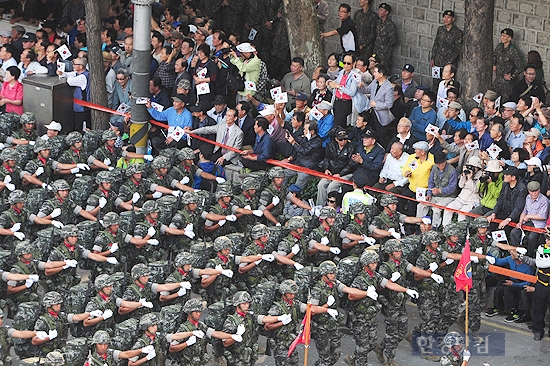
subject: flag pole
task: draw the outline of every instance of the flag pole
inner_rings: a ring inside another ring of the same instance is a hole
[[[311,304],[309,300],[308,302],[306,312],[306,322],[304,332],[307,336],[310,332],[311,310]],[[304,347],[305,345],[304,354],[304,364],[302,365],[307,366],[308,364],[308,355],[309,351],[310,337],[306,336],[305,338],[305,342]]]
[[[465,296],[466,301],[465,314],[465,346],[467,351],[469,347],[468,329],[469,327],[469,322],[468,317],[469,313],[468,310],[469,296],[469,292],[467,286],[465,286],[465,290],[466,298]]]

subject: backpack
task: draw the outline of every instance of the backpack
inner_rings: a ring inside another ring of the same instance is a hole
[[[14,317],[13,328],[19,330],[29,330],[34,329],[35,322],[38,318],[40,309],[39,309],[39,302],[27,302],[19,304],[17,312]],[[31,339],[13,338],[14,348],[16,354],[21,358],[25,358],[34,356],[38,354],[38,347],[31,344]]]
[[[234,91],[244,91],[245,89],[245,76],[243,75],[241,76],[237,68],[232,65],[231,65],[228,72],[227,71],[226,83],[229,90]]]
[[[76,314],[80,314],[84,312],[88,301],[88,283],[86,282],[74,286],[70,288],[68,294],[65,298],[65,311],[69,313]],[[82,322],[77,322],[69,325],[72,337],[77,337],[90,336],[93,334],[90,334],[92,327],[84,327]]]
[[[359,259],[358,257],[347,257],[338,262],[337,268],[336,279],[340,281],[347,286],[350,286],[354,279],[356,278],[360,268]]]
[[[139,320],[134,318],[130,318],[115,325],[115,335],[111,341],[111,346],[113,349],[124,350],[129,350],[135,343],[139,335]]]
[[[183,319],[182,304],[176,304],[163,307],[160,312],[158,327],[160,333],[165,334],[175,333],[177,330]]]
[[[87,200],[91,194],[94,190],[95,186],[93,176],[86,175],[76,178],[69,193],[68,198],[78,205],[84,208],[86,207]]]
[[[88,340],[85,338],[74,338],[67,341],[63,354],[65,361],[65,365],[70,366],[79,366],[85,363],[89,353],[89,349]]]
[[[85,156],[89,156],[99,148],[101,144],[101,140],[103,131],[99,130],[88,130],[83,134],[82,141],[82,150],[85,154]]]

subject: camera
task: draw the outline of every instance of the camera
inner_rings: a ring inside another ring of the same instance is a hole
[[[492,179],[492,175],[490,174],[484,174],[479,178],[481,179],[479,179],[481,183],[486,183],[490,180]]]

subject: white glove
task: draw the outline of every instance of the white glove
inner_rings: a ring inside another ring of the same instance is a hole
[[[273,262],[275,258],[273,255],[274,254],[264,254],[263,256],[262,254],[262,259],[267,261],[269,262]]]
[[[144,353],[148,353],[155,352],[155,349],[153,345],[149,345],[141,349],[141,352]]]
[[[159,245],[159,241],[156,239],[148,239],[147,242],[148,244],[156,246]]]
[[[152,155],[144,155],[143,159],[147,161],[151,161],[155,159],[154,158]]]
[[[517,253],[521,255],[525,255],[527,253],[527,249],[522,247],[516,247],[515,249]]]
[[[227,215],[226,218],[227,221],[235,222],[237,219],[238,218],[234,215]]]
[[[114,169],[114,167],[110,167],[109,166],[108,171],[113,171]]]
[[[17,239],[22,240],[26,239],[25,238],[25,234],[20,232],[16,232],[15,234],[14,232],[14,235]]]
[[[245,205],[247,206],[242,207],[247,210],[251,210],[251,206],[249,205]]]
[[[479,247],[481,248],[477,248],[475,251],[475,253],[479,254],[483,254],[483,248]]]
[[[204,338],[205,334],[203,331],[199,330],[196,330],[192,332],[193,336],[197,337],[198,338],[202,338],[200,339]]]
[[[132,196],[132,201],[134,204],[138,202],[140,198],[140,194],[137,192],[135,192]]]
[[[329,251],[334,254],[337,255],[341,253],[341,250],[337,247],[331,247]]]
[[[44,168],[42,167],[38,167],[35,172],[35,175],[38,176],[39,176],[44,173]]]
[[[104,313],[100,310],[95,310],[90,312],[90,317],[92,318],[101,317],[103,314]]]
[[[280,321],[285,325],[289,324],[292,320],[292,316],[289,314],[285,314],[277,317],[278,321]]]
[[[45,183],[44,183],[40,186],[44,189],[48,189],[47,190],[51,191],[54,189],[51,186]]]
[[[87,164],[81,163],[77,163],[77,167],[81,170],[88,170],[89,172],[90,168]]]
[[[179,297],[181,297],[185,295],[187,291],[185,288],[180,288],[177,293]]]
[[[216,177],[215,179],[218,184],[222,184],[226,182],[226,181],[227,180],[222,177]]]
[[[278,196],[274,196],[272,199],[272,203],[275,207],[276,206],[280,203],[280,198]]]
[[[237,329],[237,330],[236,334],[240,336],[241,336],[245,333],[246,329],[244,325],[245,324],[240,324]]]
[[[12,182],[12,179],[11,175],[6,175],[3,182],[7,184]]]
[[[186,290],[190,290],[191,288],[192,287],[190,282],[186,281],[182,282],[180,282],[180,287],[186,289]]]
[[[494,265],[495,263],[495,258],[491,256],[486,256],[486,260],[489,264]]]
[[[43,331],[37,331],[36,333],[36,337],[41,340],[46,340],[47,337],[48,339],[48,333]]]
[[[10,191],[14,191],[16,189],[15,185],[11,183],[7,183],[6,186],[6,188]]]
[[[63,228],[65,226],[62,223],[56,220],[52,220],[51,224],[55,227],[59,229]]]
[[[327,313],[332,317],[335,319],[337,319],[338,315],[338,310],[334,309],[327,309]]]
[[[33,282],[38,282],[39,280],[39,275],[35,274],[31,274],[30,276],[29,274],[29,279],[35,281]]]
[[[192,223],[189,223],[189,225],[188,223],[184,229],[186,231],[193,231],[194,228]]]
[[[150,360],[156,357],[156,353],[153,349],[153,352],[148,353],[146,357],[148,359],[146,360]]]
[[[119,247],[118,243],[113,243],[111,246],[110,250],[109,248],[110,253],[112,253],[116,252],[119,248]]]
[[[140,302],[142,305],[142,307],[144,307],[152,309],[153,307],[153,303],[145,300],[146,299],[141,299]]]
[[[190,182],[190,181],[189,177],[186,176],[184,177],[180,180],[180,183],[185,185],[186,184]]]
[[[182,195],[182,192],[179,190],[174,190],[170,193],[175,197],[178,197]]]
[[[397,232],[396,232],[394,228],[391,228],[387,231],[390,232],[391,236],[395,238],[396,239],[401,239],[401,234]]]
[[[111,164],[111,160],[109,158],[105,158],[103,162],[104,164],[109,166]]]
[[[231,337],[234,341],[238,343],[242,342],[242,336],[238,334],[235,334],[231,335]]]
[[[291,251],[294,255],[298,254],[300,251],[300,246],[297,244],[296,244],[292,247]]]
[[[190,238],[191,239],[192,239],[197,235],[192,231],[184,231],[184,235]]]
[[[147,232],[148,236],[152,237],[153,236],[156,234],[156,229],[152,226],[148,228]]]
[[[367,296],[372,299],[376,301],[378,297],[378,295],[374,286],[369,286],[367,290]]]
[[[70,260],[65,260],[65,264],[64,268],[68,268],[71,267],[75,268],[77,266],[78,262],[75,260],[68,259]]]
[[[104,197],[100,197],[99,200],[99,206],[100,208],[104,208],[107,202],[107,199]]]
[[[327,300],[327,304],[329,307],[333,305],[336,301],[333,295],[329,295]]]
[[[221,273],[223,275],[229,278],[232,278],[234,274],[232,270],[228,269],[223,269]]]
[[[109,309],[108,309],[104,311],[102,315],[103,319],[106,320],[112,317],[113,315],[113,311]]]
[[[439,267],[437,263],[433,262],[431,264],[430,262],[429,268],[431,272],[435,272]]]
[[[33,146],[37,143],[34,141],[29,141],[28,144],[32,146]]]
[[[392,274],[391,278],[390,278],[392,282],[396,282],[401,276],[402,275],[398,272],[396,272],[392,273]]]
[[[452,264],[454,261],[453,259],[448,259],[444,261],[446,262],[445,263],[448,265]]]
[[[418,292],[412,289],[407,289],[406,292],[411,298],[417,299],[419,296]]]
[[[470,256],[470,261],[474,263],[479,263],[479,258],[476,256]]]
[[[326,237],[322,237],[324,238],[321,238],[320,244],[324,245],[328,245],[329,243],[329,239]]]
[[[26,279],[28,280],[25,280],[25,284],[26,288],[30,288],[34,283],[34,281],[30,279]]]
[[[263,211],[261,210],[253,210],[253,215],[257,216],[258,217],[262,217],[263,215]]]
[[[162,197],[163,194],[160,192],[155,192],[152,194],[152,198],[154,199],[158,199],[158,198]]]
[[[13,233],[18,232],[21,228],[21,223],[17,222],[18,223],[14,223],[14,224],[10,229]]]
[[[262,261],[262,259],[260,259],[258,260],[253,262],[257,265],[256,266],[260,264]]]
[[[218,220],[218,224],[221,228],[226,222],[226,220],[220,220],[219,222]]]
[[[55,208],[51,213],[51,215],[50,213],[51,218],[55,218],[61,215],[61,209],[59,208]]]
[[[118,262],[117,258],[113,257],[107,257],[107,260],[106,261],[110,264],[114,265],[118,264]]]
[[[300,270],[304,268],[305,267],[301,264],[297,262],[296,263],[295,261],[294,266],[296,270]]]
[[[443,277],[437,274],[433,273],[432,273],[430,277],[437,283],[440,284],[444,283]]]
[[[363,236],[363,240],[359,242],[362,243],[367,243],[370,247],[370,245],[374,245],[376,243],[376,239],[367,236]]]
[[[58,335],[57,331],[55,328],[54,330],[50,330],[48,333],[48,338],[51,340],[55,339]]]
[[[464,350],[463,353],[463,360],[468,362],[471,356],[471,352],[468,350]]]

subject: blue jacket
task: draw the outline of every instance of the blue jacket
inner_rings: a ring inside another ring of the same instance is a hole
[[[273,141],[270,136],[266,131],[262,137],[256,135],[256,141],[254,145],[253,151],[257,156],[257,161],[264,162],[268,159],[272,158],[274,150],[274,145]]]
[[[524,263],[517,264],[515,260],[510,256],[503,258],[495,258],[495,264],[499,266],[503,266],[508,265],[509,269],[514,271],[531,275],[535,275],[535,269]],[[512,287],[519,287],[521,288],[531,283],[524,281],[518,283],[519,279],[510,278],[513,282]]]
[[[412,132],[415,137],[420,141],[426,141],[426,134],[425,130],[428,124],[436,125],[437,117],[436,112],[431,108],[429,112],[425,113],[422,112],[422,106],[417,106],[419,107],[414,108],[409,118],[412,123]]]

